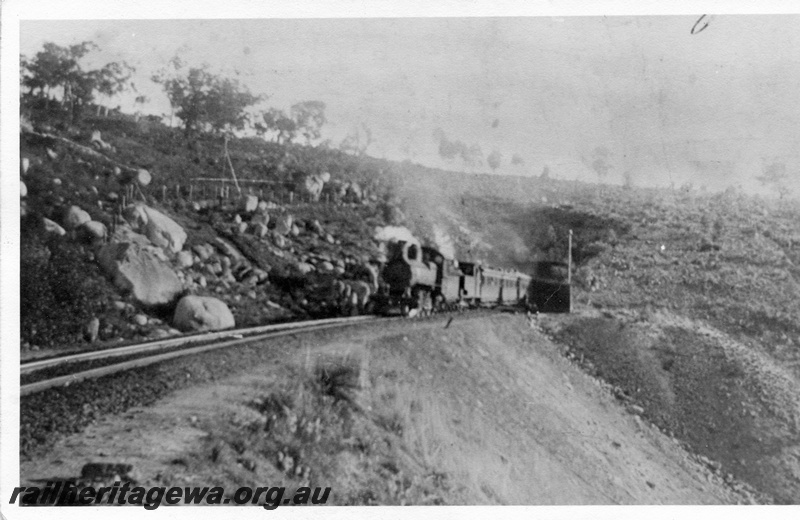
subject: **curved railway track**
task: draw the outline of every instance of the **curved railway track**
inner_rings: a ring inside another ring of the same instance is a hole
[[[273,338],[339,328],[357,324],[364,324],[382,320],[425,319],[446,316],[457,311],[450,311],[411,318],[397,317],[379,317],[374,315],[320,319],[204,333],[152,341],[131,345],[65,355],[21,363],[20,375],[31,381],[20,385],[20,396],[32,394],[56,387],[69,385],[83,380],[97,378],[136,368],[142,367],[171,359],[217,349],[222,349]],[[115,358],[123,358],[115,363]],[[87,368],[86,364],[95,366]]]
[[[323,319],[230,330],[172,338],[127,346],[61,356],[28,362],[21,365],[21,375],[33,375],[42,371],[61,371],[72,366],[89,362],[103,364],[97,367],[88,369],[77,365],[74,371],[24,384],[20,388],[22,396],[42,391],[52,387],[66,386],[82,380],[102,377],[119,372],[205,351],[225,348],[277,337],[332,329],[384,319],[373,316],[357,316],[353,317]],[[113,362],[113,358],[126,358],[119,362]]]

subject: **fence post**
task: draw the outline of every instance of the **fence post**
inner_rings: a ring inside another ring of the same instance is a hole
[[[291,191],[289,193],[289,204],[293,204],[294,193],[295,192]]]
[[[167,189],[166,185],[163,185],[162,188],[162,202],[165,202],[166,200],[166,193]]]

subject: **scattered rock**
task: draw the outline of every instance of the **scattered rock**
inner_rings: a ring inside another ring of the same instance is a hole
[[[148,323],[148,319],[146,315],[142,314],[138,314],[133,317],[133,320],[137,325],[142,326],[146,326]]]
[[[97,254],[97,260],[118,289],[132,294],[136,301],[145,306],[156,306],[167,305],[173,302],[183,289],[181,282],[174,271],[151,251],[135,243],[129,242],[118,242],[104,245]]]
[[[226,256],[230,259],[235,259],[233,260],[239,261],[243,259],[242,255],[235,247],[225,240],[219,237],[215,237],[215,244],[222,254]]]
[[[26,157],[22,158],[21,159],[21,174],[22,176],[26,175],[29,169],[30,165],[30,159]]]
[[[120,311],[123,311],[132,310],[133,306],[125,302],[121,301],[114,301],[113,304],[114,308]]]
[[[328,172],[324,172],[318,175],[310,175],[305,178],[302,186],[306,193],[310,196],[311,200],[315,202],[319,201],[323,189],[326,182],[330,181],[330,175]]]
[[[269,232],[268,225],[261,223],[256,223],[253,228],[253,234],[260,238],[264,238]]]
[[[58,154],[56,152],[49,148],[47,148],[46,151],[46,153],[49,159],[54,161],[58,158]]]
[[[25,184],[21,179],[20,181],[20,196],[21,198],[25,198],[27,195],[27,188]]]
[[[255,211],[258,209],[259,199],[254,195],[246,195],[242,201],[242,208],[244,212],[250,213]]]
[[[643,415],[645,411],[641,406],[635,405],[630,405],[628,408],[629,412],[638,415]]]
[[[325,239],[329,244],[333,244],[335,243],[335,239],[334,238],[330,233],[326,233],[325,235]]]
[[[102,242],[107,238],[107,231],[106,227],[103,223],[95,221],[88,221],[79,226],[76,231],[78,239],[84,243],[95,244]]]
[[[214,253],[214,249],[211,245],[206,243],[207,244],[201,244],[192,246],[192,251],[194,251],[201,260],[204,261],[208,260]]]
[[[52,220],[43,217],[44,228],[46,232],[55,234],[59,236],[63,236],[66,234],[66,230]]]
[[[134,179],[136,183],[137,183],[141,186],[145,186],[149,185],[152,180],[152,177],[148,170],[139,168],[136,172]]]
[[[206,331],[230,328],[235,326],[234,317],[226,304],[217,298],[190,295],[184,297],[179,301],[174,314],[173,323],[176,328],[185,331]]]
[[[104,150],[109,150],[113,147],[108,143],[102,140],[101,136],[101,132],[98,130],[93,130],[91,138],[91,144],[97,148]]]
[[[320,236],[324,236],[325,232],[322,226],[318,220],[313,220],[308,226],[310,230]]]
[[[303,275],[309,274],[315,270],[314,266],[308,263],[304,262],[299,262],[296,267]]]
[[[194,262],[194,258],[191,252],[182,250],[176,256],[176,261],[179,267],[183,268],[187,268],[192,266]]]
[[[274,232],[272,236],[272,240],[275,246],[282,249],[286,247],[286,241],[285,237],[281,234],[277,232]]]
[[[293,217],[289,214],[278,218],[277,223],[275,230],[278,233],[284,236],[290,235],[292,229],[293,221]]]
[[[331,272],[335,269],[332,263],[327,261],[322,261],[318,266],[319,271],[322,272]]]
[[[100,321],[98,317],[93,317],[87,324],[84,330],[84,337],[89,343],[93,343],[97,340],[99,332]]]
[[[268,225],[270,221],[270,217],[268,213],[264,212],[260,212],[253,215],[250,220],[250,225],[255,225],[259,224]]]
[[[64,224],[67,229],[74,229],[87,222],[91,221],[90,215],[79,207],[73,205],[68,209],[64,219]]]

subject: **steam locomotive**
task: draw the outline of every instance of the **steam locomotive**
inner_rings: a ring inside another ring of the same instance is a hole
[[[373,299],[375,311],[381,314],[399,313],[405,316],[424,315],[439,311],[495,305],[520,305],[526,308],[543,312],[569,312],[569,287],[565,275],[567,265],[557,262],[538,262],[533,276],[511,270],[493,269],[477,263],[461,262],[446,258],[436,249],[424,246],[415,241],[397,241],[389,244],[387,262],[382,271],[383,286]]]

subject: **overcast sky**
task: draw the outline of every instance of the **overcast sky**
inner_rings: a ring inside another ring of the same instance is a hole
[[[495,149],[504,156],[498,173],[539,175],[546,165],[554,178],[596,180],[598,164],[607,166],[606,182],[620,183],[627,171],[638,185],[693,182],[713,189],[738,184],[754,191],[764,165],[785,163],[797,193],[800,143],[800,20],[797,15],[720,15],[702,20],[709,25],[695,35],[690,33],[700,15],[683,16],[455,18],[250,20],[24,21],[20,27],[20,53],[32,57],[47,40],[63,45],[91,39],[103,49],[91,57],[95,65],[123,59],[137,68],[136,86],[152,100],[145,112],[170,113],[167,99],[148,77],[178,53],[190,64],[207,63],[214,71],[239,77],[253,92],[270,95],[267,105],[285,109],[302,100],[325,101],[329,123],[323,134],[336,144],[362,123],[371,129],[375,140],[369,154],[456,170],[467,169],[462,161],[442,159],[434,132],[439,127],[448,140],[479,145],[485,156]],[[521,167],[509,164],[516,153],[525,161]],[[131,100],[122,100],[123,108],[132,109]]]

